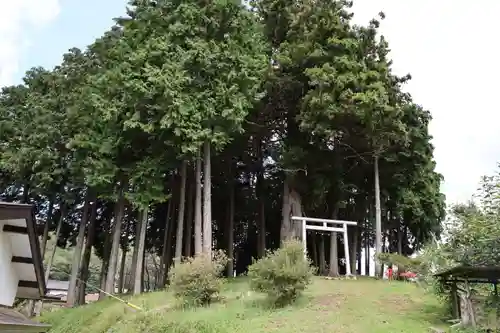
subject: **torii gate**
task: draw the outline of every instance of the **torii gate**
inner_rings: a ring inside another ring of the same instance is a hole
[[[351,271],[350,262],[350,258],[348,242],[347,227],[349,225],[357,226],[357,222],[349,221],[326,219],[295,216],[291,216],[292,221],[297,221],[302,223],[302,241],[304,248],[304,255],[307,256],[307,242],[306,231],[308,230],[325,231],[342,233],[343,235],[344,250],[345,254],[346,268],[346,276],[352,275]],[[317,223],[322,223],[322,225],[308,225],[308,222]],[[342,225],[342,227],[338,227],[338,225]]]

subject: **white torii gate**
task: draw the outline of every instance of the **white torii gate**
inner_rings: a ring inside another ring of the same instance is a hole
[[[292,221],[297,221],[302,223],[302,240],[304,248],[304,255],[307,256],[307,242],[306,231],[308,230],[325,231],[342,233],[343,235],[344,250],[345,254],[346,268],[346,274],[347,276],[351,275],[350,258],[349,248],[348,244],[347,225],[357,225],[357,222],[349,221],[326,219],[295,216],[291,216]],[[318,223],[322,223],[322,225],[307,225],[308,222]],[[331,225],[342,225],[342,227],[336,227]]]

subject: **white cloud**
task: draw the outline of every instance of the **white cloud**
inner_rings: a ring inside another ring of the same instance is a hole
[[[33,29],[40,29],[56,18],[60,11],[60,5],[59,0],[17,0],[13,1],[5,0],[0,0],[0,87],[6,85],[13,83],[13,77],[17,71],[21,54],[26,49],[29,42],[28,30]]]
[[[386,18],[382,23],[381,31],[389,41],[395,71],[399,74],[411,73],[413,78],[406,89],[414,96],[415,101],[431,111],[433,118],[430,128],[434,140],[437,169],[445,178],[443,189],[449,203],[468,200],[475,190],[481,175],[493,173],[500,158],[500,113],[496,109],[499,84],[496,79],[500,76],[500,68],[497,61],[498,49],[496,41],[498,28],[497,15],[500,11],[500,1],[477,0],[472,7],[471,2],[448,0],[435,1],[429,0],[354,0],[355,23],[366,23],[380,11],[384,11]]]

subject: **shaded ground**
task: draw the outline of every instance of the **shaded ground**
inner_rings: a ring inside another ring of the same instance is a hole
[[[331,332],[354,333],[388,333],[403,332],[412,333],[429,332],[429,326],[439,326],[441,308],[434,298],[412,284],[399,282],[378,281],[369,279],[339,281],[316,279],[303,298],[293,306],[277,310],[270,310],[262,306],[262,296],[247,291],[245,281],[241,280],[228,284],[223,294],[225,300],[208,308],[193,310],[175,310],[174,302],[167,292],[150,293],[130,301],[144,308],[144,312],[133,312],[124,305],[112,300],[108,300],[78,309],[65,309],[44,315],[42,319],[54,325],[51,333],[130,333],[134,332],[219,333],[232,332],[250,333],[269,332],[285,333],[306,332],[310,333]]]

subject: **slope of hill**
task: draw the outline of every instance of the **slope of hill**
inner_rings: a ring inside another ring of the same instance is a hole
[[[413,333],[428,332],[430,326],[439,326],[442,311],[438,301],[414,285],[409,283],[380,281],[368,279],[352,280],[326,280],[317,278],[304,297],[294,305],[283,309],[271,310],[264,306],[260,295],[248,291],[246,282],[240,279],[226,285],[221,302],[206,308],[183,310],[177,308],[171,295],[167,292],[158,292],[145,294],[130,300],[131,303],[141,306],[145,311],[133,311],[125,305],[111,299],[76,309],[66,309],[44,314],[42,321],[52,324],[51,333],[127,333],[138,332],[151,333],[162,332],[193,333],[197,332],[210,333],[238,332],[245,333],[271,332],[288,333],[300,332],[385,333],[402,332]]]

